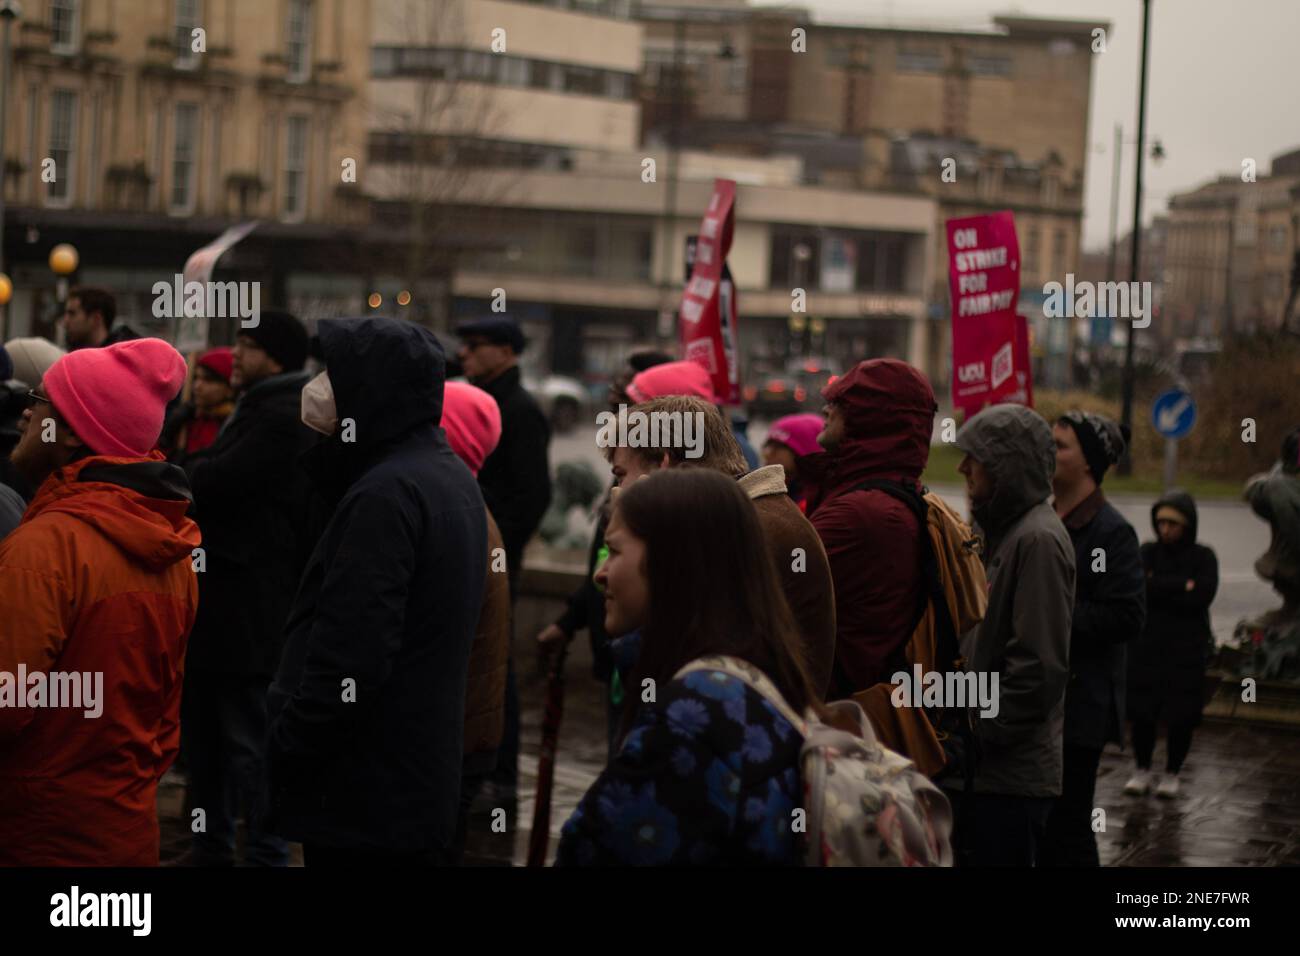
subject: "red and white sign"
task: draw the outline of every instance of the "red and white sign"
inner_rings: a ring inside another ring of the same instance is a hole
[[[1012,212],[1007,211],[947,221],[952,318],[953,373],[952,392],[953,404],[970,416],[989,403],[1014,402],[1032,405],[1027,326],[1024,317],[1016,314],[1020,281],[1018,244]]]
[[[740,389],[736,323],[737,307],[735,287],[725,261],[732,242],[734,226],[735,181],[718,178],[699,231],[691,274],[685,288],[679,309],[679,338],[685,359],[700,363],[709,372],[717,402],[721,404],[740,404]]]

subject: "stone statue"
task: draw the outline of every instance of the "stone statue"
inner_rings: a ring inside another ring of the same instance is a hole
[[[1282,606],[1238,625],[1237,633],[1250,651],[1256,673],[1261,677],[1300,677],[1300,427],[1288,434],[1282,443],[1281,456],[1271,471],[1254,476],[1246,484],[1244,497],[1256,514],[1270,524],[1271,538],[1268,550],[1255,561],[1255,569],[1261,578],[1269,582],[1284,600]]]

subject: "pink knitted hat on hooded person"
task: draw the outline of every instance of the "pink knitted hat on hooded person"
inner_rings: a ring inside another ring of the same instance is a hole
[[[484,390],[466,383],[453,381],[445,383],[441,424],[454,451],[476,477],[485,460],[499,444],[502,428],[500,411],[495,399]]]
[[[167,403],[179,393],[187,371],[186,362],[174,348],[159,338],[140,338],[100,348],[79,349],[60,358],[46,370],[41,386],[57,412],[95,454],[117,457],[146,457],[155,446],[161,432]]]
[[[701,364],[691,361],[676,361],[652,367],[637,374],[626,388],[627,395],[638,404],[663,396],[698,396],[710,402],[716,402],[709,373]]]
[[[820,452],[822,448],[817,441],[817,435],[826,427],[823,418],[817,414],[807,413],[787,416],[779,419],[770,426],[766,440],[776,442],[787,446],[799,457]]]

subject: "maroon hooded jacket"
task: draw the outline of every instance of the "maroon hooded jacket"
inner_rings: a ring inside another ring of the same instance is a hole
[[[917,485],[927,462],[936,404],[931,386],[919,371],[898,359],[875,359],[862,362],[823,390],[823,398],[842,407],[846,430],[838,448],[825,456],[818,499],[809,517],[825,545],[834,583],[837,627],[832,699],[887,681],[895,670],[906,668],[904,649],[917,620],[921,595],[919,536],[918,520],[904,503],[881,490],[854,490],[858,484],[873,479],[892,479]]]

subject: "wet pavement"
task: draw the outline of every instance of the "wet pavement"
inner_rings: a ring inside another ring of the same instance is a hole
[[[1208,720],[1199,728],[1181,776],[1181,793],[1174,799],[1125,796],[1121,791],[1133,768],[1131,757],[1112,747],[1103,755],[1097,786],[1097,806],[1105,810],[1105,830],[1097,835],[1102,865],[1154,867],[1173,866],[1300,866],[1300,729]],[[548,859],[553,859],[560,828],[605,763],[604,689],[591,677],[589,652],[584,636],[573,643],[567,669],[567,688],[553,792]],[[523,731],[518,816],[505,833],[492,833],[489,817],[474,818],[465,862],[471,865],[522,865],[526,858],[532,820],[544,681],[531,656],[519,658]],[[183,791],[176,786],[160,787],[159,805],[163,836],[163,861],[174,860],[186,849],[188,833],[181,810]],[[1154,767],[1163,767],[1163,741],[1156,748]],[[295,845],[294,864],[302,858]]]

